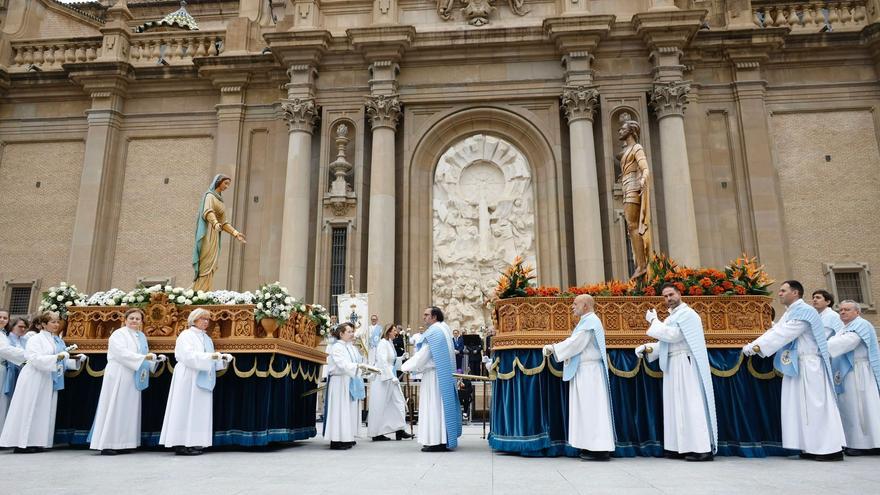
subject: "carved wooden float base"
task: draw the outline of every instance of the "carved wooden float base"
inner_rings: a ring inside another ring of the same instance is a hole
[[[554,297],[529,297],[504,299],[496,302],[493,316],[496,332],[493,342],[493,349],[539,348],[547,344],[558,342],[568,337],[577,322],[571,311],[572,298]],[[692,296],[681,298],[701,316],[708,348],[731,348],[740,347],[750,342],[772,326],[774,314],[771,297],[763,296]],[[665,319],[669,314],[661,297],[596,297],[596,314],[602,319],[606,334],[606,348],[632,348],[655,339],[646,336],[648,325],[644,315],[648,309],[656,309],[661,319]]]
[[[317,335],[315,322],[303,315],[294,312],[286,323],[269,335],[254,320],[255,305],[229,305],[179,306],[169,302],[166,293],[155,293],[144,309],[145,319],[143,326],[151,351],[163,353],[173,352],[177,335],[188,327],[187,320],[190,313],[199,306],[212,312],[212,321],[208,330],[218,352],[235,353],[278,353],[322,364],[326,361],[326,354],[316,349],[322,339]],[[107,341],[112,331],[123,326],[124,313],[129,307],[119,306],[70,307],[64,337],[67,344],[77,344],[79,351],[86,353],[106,353]]]

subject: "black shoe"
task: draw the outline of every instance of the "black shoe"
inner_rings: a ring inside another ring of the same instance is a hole
[[[372,441],[390,441],[391,439],[383,435],[378,435],[380,436],[376,436],[372,437]]]
[[[610,461],[610,452],[606,451],[590,451],[583,448],[580,452],[579,456],[582,460],[589,461]]]
[[[446,445],[447,444],[437,444],[439,445],[423,446],[421,450],[423,452],[445,452],[449,451],[449,450]]]
[[[711,452],[705,452],[703,453],[691,453],[685,456],[685,460],[691,462],[706,462],[713,461],[714,457]]]
[[[17,447],[13,449],[13,453],[23,454],[27,454],[36,453],[39,452],[32,447],[22,448]]]
[[[101,455],[110,456],[114,456],[119,454],[120,453],[116,450],[110,449],[102,449],[100,453]]]
[[[805,452],[803,452],[799,454],[799,458],[801,459],[808,460],[814,460],[816,459],[816,455]]]
[[[351,447],[345,442],[330,441],[330,449],[333,450],[344,450]]]
[[[204,452],[199,448],[179,446],[175,448],[175,454],[182,456],[195,456],[200,455]]]
[[[844,452],[846,456],[864,456],[873,455],[875,449],[864,449],[844,448]]]
[[[684,459],[686,456],[686,454],[668,450],[664,450],[663,457],[669,459]]]
[[[414,436],[408,433],[403,430],[399,430],[397,431],[396,432],[396,440],[410,439]]]
[[[837,452],[829,454],[818,454],[813,458],[817,461],[825,462],[838,461],[844,461],[844,454],[842,450]]]

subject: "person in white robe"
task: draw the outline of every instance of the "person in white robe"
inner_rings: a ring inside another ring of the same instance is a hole
[[[396,440],[408,439],[413,437],[405,431],[406,423],[406,405],[397,374],[403,360],[408,358],[408,354],[397,356],[392,342],[397,336],[399,332],[397,325],[389,324],[376,348],[375,367],[381,371],[370,380],[370,390],[368,398],[368,435],[375,441],[386,441],[391,440],[386,434],[395,433]]]
[[[232,355],[215,352],[213,343],[207,332],[211,322],[211,312],[198,307],[189,314],[188,321],[190,327],[179,334],[176,341],[175,350],[176,365],[174,367],[159,443],[167,447],[174,447],[176,455],[199,455],[203,453],[203,449],[212,445],[213,437],[213,390],[216,383],[216,371],[225,369],[233,358]]]
[[[414,355],[401,365],[401,371],[409,373],[420,372],[418,438],[424,452],[446,452],[456,448],[461,434],[461,409],[454,377],[454,355],[451,330],[444,320],[443,312],[436,305],[426,309],[423,314],[423,319],[428,328],[419,340]]]
[[[846,439],[845,454],[850,456],[871,455],[880,453],[880,387],[880,353],[875,327],[861,316],[861,306],[855,301],[847,300],[840,303],[840,317],[845,325],[842,330],[829,340],[828,346],[832,359],[835,383],[838,387],[838,402]]]
[[[604,328],[600,319],[594,312],[594,300],[591,295],[581,294],[574,299],[572,306],[573,315],[579,320],[570,337],[560,343],[546,345],[543,349],[544,356],[554,356],[557,361],[563,362],[563,381],[569,382],[568,427],[568,444],[580,450],[581,460],[608,461],[615,448],[615,437],[605,343]]]
[[[328,384],[325,393],[323,435],[329,441],[331,450],[348,450],[356,444],[355,438],[358,433],[360,421],[360,401],[365,398],[364,376],[369,374],[374,368],[362,362],[362,357],[354,345],[355,335],[354,326],[349,322],[344,322],[331,329],[331,336],[336,340],[328,346],[327,355]]]
[[[85,355],[71,357],[64,342],[58,334],[61,330],[59,313],[48,311],[42,313],[35,318],[34,322],[41,331],[28,340],[25,351],[27,361],[20,374],[9,408],[6,421],[0,434],[0,447],[14,447],[15,453],[35,453],[53,447],[58,390],[64,389],[64,372],[68,369],[78,369],[86,359]]]
[[[124,315],[125,325],[112,333],[108,341],[107,364],[105,368],[97,409],[90,435],[90,449],[100,450],[102,455],[115,455],[121,450],[138,448],[141,442],[141,401],[142,391],[147,388],[150,373],[155,372],[157,364],[165,360],[165,356],[157,356],[149,351],[146,338],[141,330],[144,314],[140,308],[129,308]]]
[[[747,356],[758,355],[764,357],[775,355],[774,366],[783,376],[781,392],[781,419],[783,448],[802,451],[801,458],[828,461],[842,460],[846,442],[831,375],[831,367],[824,327],[816,310],[802,300],[803,286],[797,281],[791,280],[783,283],[777,293],[780,301],[787,309],[777,323],[757,339],[743,347],[743,354]]]
[[[8,334],[0,330],[0,431],[2,429],[20,370],[21,366],[26,360],[24,345],[27,341],[21,338],[27,327],[27,322],[20,318],[14,318],[11,322],[7,322]],[[0,323],[2,323],[2,318],[5,311],[0,311]]]
[[[826,332],[826,339],[829,339],[843,329],[844,324],[839,314],[832,309],[834,302],[834,296],[824,289],[813,291],[812,298],[812,304],[819,314]]]
[[[646,318],[650,324],[647,335],[656,339],[659,343],[643,344],[636,348],[636,355],[641,358],[644,354],[652,362],[659,359],[663,377],[663,407],[664,449],[666,457],[683,458],[688,461],[712,461],[717,448],[717,427],[713,386],[701,318],[691,307],[681,301],[681,292],[672,284],[665,284],[660,291],[671,314],[664,322],[659,319],[654,309],[647,311]]]

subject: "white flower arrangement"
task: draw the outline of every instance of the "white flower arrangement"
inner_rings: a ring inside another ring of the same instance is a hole
[[[266,318],[271,318],[276,320],[280,324],[284,324],[289,318],[291,312],[297,303],[296,299],[292,298],[285,288],[281,286],[277,281],[275,283],[262,286],[256,292],[252,299],[252,303],[256,303],[255,319],[260,320]]]
[[[87,299],[85,305],[88,306],[118,306],[122,304],[122,300],[126,295],[126,293],[116,288],[113,288],[107,291],[96,292]]]
[[[330,326],[330,316],[328,310],[321,305],[317,304],[310,305],[311,310],[309,315],[316,324],[316,331],[318,335],[325,337],[329,334]]]
[[[78,291],[75,285],[69,285],[65,282],[61,282],[58,287],[52,287],[41,294],[41,302],[39,308],[40,312],[45,310],[57,311],[62,319],[67,319],[68,308],[75,305],[80,306],[85,305],[87,295]]]

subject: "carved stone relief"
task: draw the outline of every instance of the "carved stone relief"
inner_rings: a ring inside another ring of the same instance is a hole
[[[514,145],[500,138],[479,134],[462,140],[450,147],[440,158],[435,171],[433,190],[433,294],[435,303],[445,310],[446,320],[452,328],[473,329],[490,325],[490,315],[484,304],[492,297],[499,274],[516,256],[523,256],[530,265],[535,266],[535,246],[534,209],[531,172],[527,159]]]

